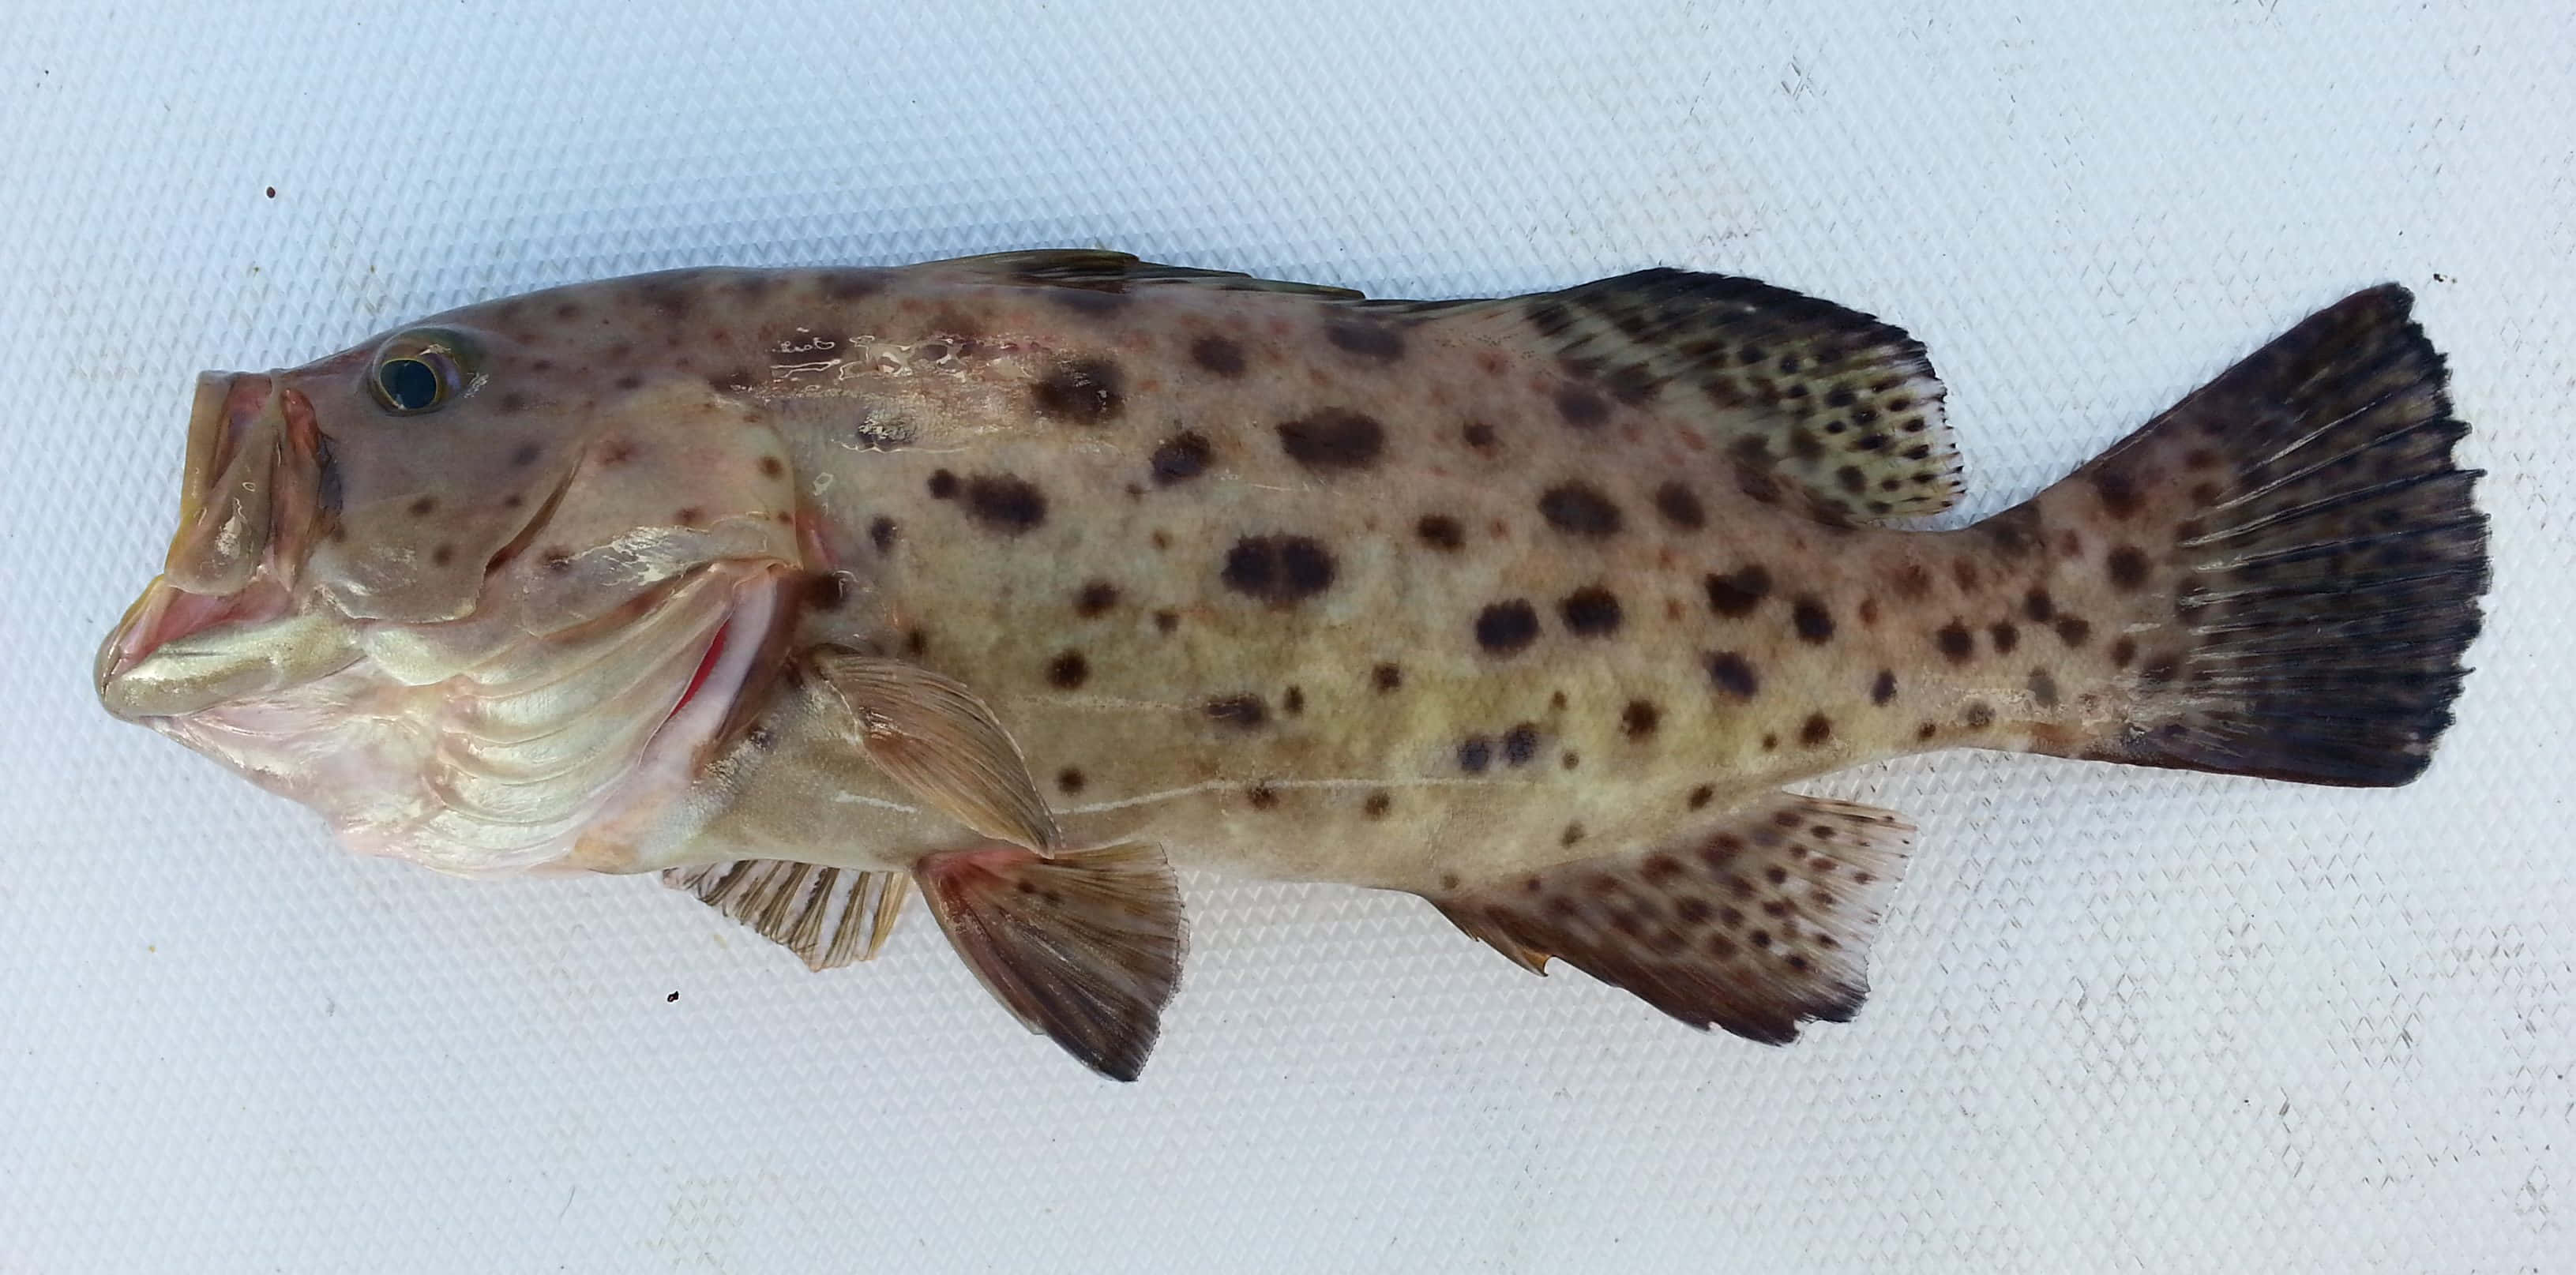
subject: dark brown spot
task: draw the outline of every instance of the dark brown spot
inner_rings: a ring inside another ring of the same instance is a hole
[[[1463,546],[1463,531],[1457,520],[1445,515],[1426,515],[1417,521],[1416,533],[1427,546],[1444,551],[1455,552]]]
[[[2028,680],[2028,686],[2033,699],[2041,707],[2050,709],[2060,703],[2059,691],[2052,675],[2045,670],[2032,670]]]
[[[1459,767],[1464,771],[1471,774],[1483,773],[1489,768],[1492,758],[1492,740],[1483,736],[1471,736],[1458,745],[1456,756]]]
[[[1675,916],[1685,925],[1697,927],[1706,925],[1714,915],[1714,908],[1706,900],[1693,896],[1685,896],[1675,903]],[[1679,865],[1675,863],[1675,872],[1679,871]]]
[[[1755,564],[1745,566],[1728,575],[1708,575],[1705,584],[1710,607],[1719,617],[1740,618],[1751,613],[1770,592],[1772,585],[1770,574],[1762,565]]]
[[[1646,738],[1654,734],[1660,722],[1660,709],[1652,701],[1634,700],[1626,705],[1621,718],[1621,727],[1623,734],[1632,739]]]
[[[524,468],[534,463],[540,457],[541,449],[535,443],[524,443],[513,450],[509,463],[514,467]]]
[[[502,394],[497,404],[497,412],[502,415],[517,415],[526,408],[528,401],[526,395],[518,391],[510,391]]]
[[[1575,751],[1568,749],[1560,754],[1560,767],[1564,770],[1573,770],[1579,766],[1579,756]]]
[[[437,507],[436,497],[424,495],[411,502],[407,508],[409,514],[414,517],[424,517],[434,512]]]
[[[634,289],[635,298],[664,317],[675,321],[685,318],[692,308],[694,299],[690,291],[677,282],[669,279],[648,279],[637,284]]]
[[[1929,741],[1937,734],[1938,728],[1937,723],[1926,721],[1919,724],[1916,733],[1917,741]]]
[[[1569,823],[1560,834],[1560,847],[1571,847],[1581,842],[1585,836],[1585,831],[1579,823]]]
[[[1687,796],[1686,803],[1689,809],[1698,810],[1706,807],[1713,798],[1714,790],[1712,786],[1703,784],[1693,788]]]
[[[2106,561],[2109,576],[2114,585],[2125,591],[2135,591],[2144,584],[2149,574],[2149,563],[2143,552],[2133,546],[2124,545],[2112,550]]]
[[[1678,481],[1669,481],[1656,488],[1653,499],[1659,513],[1674,527],[1685,530],[1696,530],[1705,526],[1705,509],[1696,494]]]
[[[905,649],[908,656],[918,658],[927,653],[927,635],[925,630],[917,627],[907,631],[905,639]]]
[[[1474,637],[1478,645],[1488,653],[1503,656],[1514,655],[1528,647],[1538,635],[1539,625],[1535,608],[1525,599],[1512,599],[1487,605],[1480,611],[1473,624]]]
[[[1953,567],[1954,578],[1961,592],[1972,592],[1979,588],[1981,581],[1981,573],[1975,563],[1963,559],[1954,562]]]
[[[1075,603],[1076,614],[1083,618],[1095,618],[1114,608],[1120,597],[1120,593],[1116,586],[1104,580],[1093,580],[1086,583],[1077,593]]]
[[[1292,685],[1285,689],[1282,700],[1283,711],[1292,716],[1301,714],[1305,704],[1305,698],[1301,687]]]
[[[1807,747],[1817,747],[1829,742],[1832,737],[1833,728],[1831,720],[1822,713],[1810,714],[1802,725],[1799,736],[1801,744]]]
[[[763,456],[758,463],[758,468],[764,476],[775,478],[782,476],[785,472],[784,464],[780,459],[774,456]]]
[[[1011,475],[974,475],[968,479],[965,488],[965,502],[970,516],[989,529],[1009,535],[1023,534],[1043,524],[1047,514],[1047,501],[1043,493],[1032,484]]]
[[[1101,358],[1064,359],[1056,367],[1031,385],[1032,404],[1041,415],[1078,424],[1097,425],[1115,418],[1123,408],[1123,376],[1116,364]]]
[[[1779,740],[1776,733],[1767,733],[1761,738],[1760,745],[1763,752],[1775,752],[1779,745]]]
[[[1954,621],[1935,632],[1936,645],[1943,655],[1954,663],[1965,663],[1973,656],[1974,650],[1973,636],[1963,624]]]
[[[1741,699],[1751,699],[1758,691],[1758,678],[1752,665],[1739,653],[1728,651],[1706,656],[1706,670],[1715,686]]]
[[[931,498],[943,500],[950,499],[956,495],[959,484],[955,475],[947,469],[938,469],[928,476],[926,483],[926,489]]]
[[[1506,763],[1516,767],[1526,764],[1535,758],[1539,747],[1539,733],[1535,724],[1523,722],[1515,725],[1506,732],[1503,738],[1503,753]]]
[[[1168,634],[1176,630],[1180,618],[1177,612],[1169,609],[1155,611],[1153,618],[1158,631]]]
[[[823,296],[832,301],[847,302],[862,299],[877,292],[882,286],[882,272],[871,270],[834,270],[821,273],[816,282]]]
[[[1883,706],[1892,701],[1897,691],[1897,679],[1892,670],[1881,670],[1876,676],[1872,683],[1870,694],[1871,701],[1874,705]]]
[[[1793,603],[1793,626],[1801,640],[1811,645],[1822,644],[1830,640],[1835,630],[1835,625],[1830,613],[1820,601],[1812,596],[1802,595]]]
[[[1248,790],[1247,799],[1251,807],[1257,810],[1267,810],[1276,807],[1279,802],[1279,795],[1268,783],[1258,783]]]
[[[1401,687],[1403,676],[1400,667],[1391,663],[1379,663],[1372,671],[1372,684],[1379,693],[1390,692]]]
[[[1056,780],[1059,790],[1068,795],[1081,793],[1086,783],[1086,777],[1080,769],[1068,767],[1060,771]]]
[[[2123,636],[2113,643],[2109,655],[2115,667],[2126,667],[2136,658],[2137,644],[2133,638]]]
[[[2106,513],[2115,519],[2125,519],[2136,513],[2140,502],[2133,481],[2125,472],[2113,469],[2105,469],[2093,475],[2092,482]]]
[[[1992,726],[1995,720],[1995,712],[1991,706],[1981,701],[1972,701],[1965,707],[1962,719],[1965,726],[1972,730],[1982,730]]]
[[[2034,588],[2026,594],[2023,604],[2023,612],[2026,618],[2035,623],[2047,622],[2053,618],[2055,611],[2053,600],[2044,589]]]
[[[1207,335],[1196,339],[1190,347],[1190,357],[1195,364],[1203,369],[1221,376],[1232,377],[1240,375],[1245,367],[1244,351],[1236,342],[1223,336]]]
[[[1364,801],[1363,809],[1366,816],[1372,820],[1384,818],[1391,810],[1392,800],[1389,794],[1381,791],[1373,793]],[[1442,879],[1444,888],[1455,889],[1460,880],[1455,874],[1444,874]]]
[[[1336,578],[1336,565],[1330,553],[1316,541],[1299,535],[1244,537],[1229,550],[1220,578],[1232,590],[1280,606],[1294,605],[1326,591]]]
[[[1567,424],[1579,429],[1590,429],[1598,427],[1607,419],[1609,408],[1607,401],[1592,391],[1576,385],[1565,385],[1555,393],[1555,404]]]
[[[633,373],[628,373],[617,377],[613,383],[616,389],[630,391],[640,388],[643,382],[641,376]]]
[[[869,538],[875,549],[881,554],[890,552],[898,539],[898,526],[892,518],[879,516],[872,521],[869,530]]]
[[[1248,730],[1260,727],[1267,721],[1267,707],[1259,697],[1251,695],[1238,695],[1208,700],[1202,708],[1207,717],[1228,726]]]
[[[1929,571],[1919,563],[1912,563],[1898,570],[1891,578],[1891,583],[1900,597],[1906,600],[1919,600],[1928,595],[1933,583]]]
[[[1324,330],[1327,340],[1336,347],[1361,357],[1389,363],[1402,358],[1405,351],[1401,334],[1392,328],[1375,322],[1347,319],[1332,319],[1325,323]]]
[[[1276,427],[1283,452],[1309,470],[1333,472],[1361,469],[1375,464],[1384,448],[1384,426],[1370,416],[1338,408],[1327,408]]]
[[[2091,626],[2082,617],[2070,616],[2060,616],[2054,623],[2054,629],[2064,645],[2071,648],[2081,646],[2089,639]]]
[[[1616,596],[1604,587],[1589,586],[1577,590],[1563,598],[1559,605],[1561,619],[1568,630],[1576,635],[1591,637],[1604,636],[1617,632],[1623,621],[1622,607]]]
[[[2018,631],[2016,626],[2009,621],[1993,623],[1989,630],[1989,638],[1994,650],[1999,654],[2008,654],[2016,648],[2018,641]]]
[[[437,566],[446,566],[452,562],[455,554],[455,549],[452,544],[442,543],[434,547],[431,557],[433,564]]]
[[[1172,436],[1159,445],[1151,457],[1150,465],[1153,481],[1159,486],[1167,486],[1196,477],[1205,471],[1212,459],[1212,445],[1205,437],[1193,431],[1183,431]]]
[[[1623,516],[1618,506],[1590,485],[1580,482],[1568,482],[1549,489],[1539,499],[1538,508],[1547,521],[1559,531],[1591,538],[1604,538],[1618,533],[1623,527]]]
[[[1069,650],[1061,653],[1052,659],[1047,666],[1047,677],[1050,684],[1060,689],[1076,689],[1086,683],[1089,671],[1086,659],[1080,652]]]

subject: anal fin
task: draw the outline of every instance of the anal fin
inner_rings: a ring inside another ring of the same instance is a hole
[[[1022,847],[998,845],[933,854],[916,865],[915,874],[934,915],[959,954],[996,998],[1031,1030],[1045,1034],[1097,1073],[1125,1082],[1137,1078],[1158,1034],[1160,1012],[1176,991],[1187,937],[1177,879],[1159,849],[1127,844],[1042,857]]]
[[[1466,887],[1431,899],[1460,928],[1536,972],[1552,957],[1636,995],[1683,1022],[1773,1044],[1788,1043],[1806,1020],[1848,1021],[1866,996],[1865,958],[1887,896],[1900,875],[1911,828],[1891,812],[1859,805],[1782,793],[1637,849]]]
[[[860,871],[783,860],[742,860],[671,868],[660,874],[665,885],[687,892],[795,952],[811,970],[820,971],[874,958],[888,939],[910,893],[910,879],[901,873]]]

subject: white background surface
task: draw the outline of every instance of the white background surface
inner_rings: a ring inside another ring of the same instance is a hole
[[[12,5],[0,67],[0,1216],[0,1271],[2546,1270],[2576,1255],[2576,889],[2566,773],[2576,732],[2569,441],[2576,376],[2576,22],[2565,5],[2190,3],[2120,18],[1964,2],[1863,20],[1825,5],[1408,3],[681,5],[609,0],[552,10],[423,0],[389,8]],[[2451,366],[2495,525],[2496,590],[2457,727],[2427,779],[2398,793],[2344,792],[1966,753],[1871,769],[1821,787],[1902,810],[1924,828],[1859,1020],[1780,1051],[1694,1034],[1575,974],[1529,979],[1404,897],[1191,879],[1195,960],[1142,1085],[1101,1083],[1004,1019],[916,914],[880,964],[820,977],[694,902],[640,880],[475,885],[339,854],[308,817],[94,707],[88,654],[157,561],[170,526],[192,373],[299,363],[413,314],[540,285],[681,264],[868,263],[1066,243],[1421,297],[1552,287],[1660,262],[1754,274],[1884,314],[1926,340],[1947,380],[1979,512],[2022,498],[2311,308],[2384,277],[2408,283]]]

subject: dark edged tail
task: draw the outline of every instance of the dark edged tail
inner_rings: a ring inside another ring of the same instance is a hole
[[[2487,521],[2472,502],[2477,471],[2458,468],[2452,451],[2468,427],[2452,416],[2443,361],[2410,317],[2411,293],[2383,284],[2323,309],[2200,389],[2040,499],[2082,499],[2125,536],[2102,563],[2112,583],[2154,600],[2136,627],[2153,635],[2127,667],[2124,720],[2079,754],[2099,759],[2343,786],[2401,786],[2425,771],[2463,682],[2462,654],[2480,629],[2479,599],[2489,585]]]

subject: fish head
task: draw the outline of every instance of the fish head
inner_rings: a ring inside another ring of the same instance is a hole
[[[177,529],[161,569],[99,649],[94,684],[109,712],[153,728],[322,813],[349,846],[474,875],[539,867],[602,837],[617,841],[681,795],[746,707],[784,638],[792,581],[805,559],[783,442],[756,408],[718,392],[705,379],[633,362],[612,311],[579,324],[530,325],[509,315],[583,313],[580,288],[453,311],[295,369],[200,376],[191,415]]]

